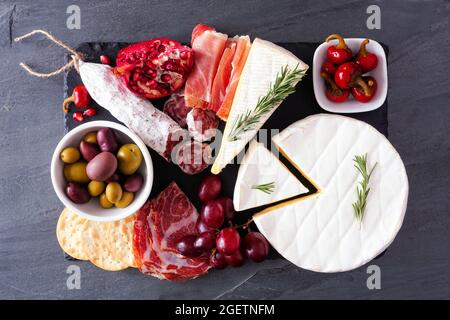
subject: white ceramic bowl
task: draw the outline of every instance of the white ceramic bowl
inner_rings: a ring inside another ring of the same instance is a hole
[[[67,133],[58,144],[53,155],[51,165],[51,178],[54,189],[57,195],[64,205],[81,216],[90,220],[107,222],[119,220],[131,215],[143,206],[150,194],[153,182],[153,166],[150,154],[146,146],[139,137],[124,126],[110,121],[93,121],[80,125]],[[66,196],[65,191],[66,182],[63,173],[63,163],[60,159],[60,153],[64,148],[72,146],[77,147],[85,134],[89,132],[98,130],[105,127],[111,128],[116,134],[120,145],[127,143],[133,143],[138,146],[143,156],[143,162],[138,172],[143,176],[144,180],[143,186],[135,195],[133,202],[127,208],[117,208],[115,207],[107,209],[101,207],[98,202],[98,198],[92,198],[87,204],[77,204],[73,202]]]
[[[380,107],[384,102],[386,98],[388,85],[387,68],[387,62],[385,53],[383,47],[376,41],[369,39],[370,41],[366,47],[368,51],[376,54],[378,58],[378,66],[373,70],[366,74],[373,76],[377,82],[378,88],[372,100],[366,103],[362,103],[354,100],[350,93],[348,101],[341,103],[336,103],[331,101],[326,97],[325,92],[326,88],[324,80],[320,77],[321,67],[326,60],[326,52],[328,47],[338,43],[338,40],[333,40],[328,43],[324,42],[315,50],[313,61],[313,80],[314,92],[317,102],[324,110],[335,113],[355,113],[371,111]],[[364,38],[345,38],[346,45],[352,50],[354,56],[359,51],[359,47]]]

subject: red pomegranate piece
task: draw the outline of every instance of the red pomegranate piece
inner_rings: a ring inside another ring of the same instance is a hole
[[[186,196],[179,188],[174,181],[156,197],[148,202],[138,211],[134,225],[133,244],[133,248],[135,259],[140,271],[145,274],[152,275],[161,279],[165,279],[175,281],[180,281],[190,279],[205,274],[210,267],[209,261],[208,257],[186,257],[180,254],[176,249],[177,243],[187,235],[197,235],[196,223],[198,218],[198,212]]]
[[[168,96],[179,89],[185,82],[188,74],[192,68],[194,61],[194,54],[191,48],[171,39],[163,38],[159,38],[134,44],[120,50],[117,55],[115,72],[132,92],[139,96],[146,98],[159,98]]]

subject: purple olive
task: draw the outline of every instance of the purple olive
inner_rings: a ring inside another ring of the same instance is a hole
[[[101,152],[100,151],[97,145],[89,143],[83,140],[80,143],[79,148],[82,155],[85,160],[89,162],[90,161],[97,155]]]
[[[102,152],[96,156],[88,163],[86,168],[86,172],[89,178],[89,179],[99,181],[105,181],[112,176],[115,172],[117,168],[117,159],[112,153],[108,152]]]
[[[107,128],[103,128],[97,131],[97,141],[101,150],[102,151],[106,152],[110,152],[114,154],[116,153],[118,149],[118,145],[116,137],[114,133],[111,129]]]
[[[140,190],[143,184],[143,177],[139,173],[135,173],[127,178],[123,186],[126,191],[131,192],[136,192]]]
[[[66,186],[66,194],[69,199],[73,202],[77,204],[82,204],[87,203],[90,199],[91,197],[87,189],[80,184],[78,183],[72,182],[68,182]]]

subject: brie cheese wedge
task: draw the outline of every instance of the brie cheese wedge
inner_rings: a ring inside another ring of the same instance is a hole
[[[373,127],[361,121],[338,115],[321,114],[308,117],[293,124],[274,137],[273,141],[282,153],[299,169],[308,174],[311,179],[317,183],[320,190],[315,197],[290,201],[288,205],[271,207],[254,216],[254,220],[259,230],[279,253],[294,264],[305,269],[321,272],[338,272],[352,270],[368,262],[384,251],[393,241],[402,224],[407,206],[408,192],[408,181],[404,165],[399,155],[389,141]],[[369,181],[370,190],[362,222],[356,218],[352,205],[357,199],[356,189],[362,177],[354,166],[354,156],[367,154],[367,167],[369,171],[377,164]]]
[[[270,42],[256,38],[251,47],[248,57],[241,75],[224,132],[219,152],[212,167],[211,172],[216,175],[241,152],[249,141],[253,138],[261,127],[277,108],[279,104],[273,106],[269,111],[264,113],[250,126],[245,131],[241,131],[238,136],[234,135],[235,124],[246,115],[252,114],[257,106],[260,99],[267,95],[277,78],[285,67],[290,71],[297,69],[302,71],[303,76],[308,68],[308,66],[289,51]],[[294,85],[302,79],[300,78],[292,84]]]
[[[235,210],[240,211],[269,204],[284,200],[306,193],[309,191],[288,169],[280,160],[261,143],[253,140],[250,144],[247,152],[241,162],[239,169],[234,191],[233,201]]]

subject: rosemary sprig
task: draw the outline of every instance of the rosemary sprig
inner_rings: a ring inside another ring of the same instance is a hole
[[[255,185],[254,185],[250,188],[254,189],[259,190],[267,194],[271,194],[274,190],[275,188],[275,182],[272,182],[263,184]]]
[[[376,162],[368,174],[367,167],[367,154],[360,156],[356,155],[353,160],[355,163],[355,168],[359,171],[362,176],[362,181],[359,182],[357,188],[357,201],[354,203],[352,205],[354,209],[355,217],[361,222],[362,222],[367,202],[367,198],[370,191],[370,189],[368,186],[370,178],[377,164]]]
[[[256,107],[243,114],[240,114],[234,121],[228,139],[230,141],[236,141],[240,139],[240,135],[254,128],[258,123],[263,115],[267,114],[269,112],[295,91],[295,84],[302,79],[306,73],[306,69],[300,69],[298,63],[294,69],[290,70],[286,64],[278,74],[274,84],[270,86],[268,93],[264,96],[259,98]]]

